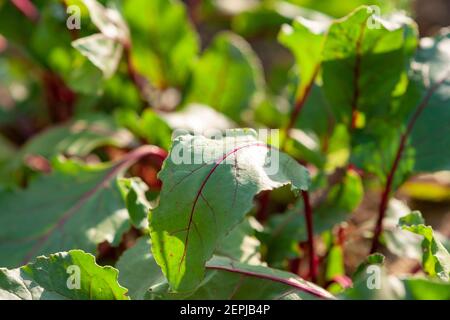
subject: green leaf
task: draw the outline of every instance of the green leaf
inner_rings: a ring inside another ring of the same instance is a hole
[[[212,0],[210,5],[215,7],[213,8],[221,13],[227,15],[234,15],[257,7],[258,5],[258,1],[256,0],[237,0],[232,2],[225,0]]]
[[[38,257],[35,262],[26,265],[20,268],[9,270],[4,268],[0,268],[0,300],[130,300],[127,296],[127,289],[123,288],[117,281],[118,277],[118,271],[110,266],[102,267],[95,263],[95,257],[80,250],[72,250],[72,251],[53,254],[48,257]]]
[[[277,12],[275,8],[268,8],[265,6],[259,6],[250,10],[244,11],[233,17],[232,22],[232,30],[244,37],[248,38],[252,36],[256,36],[264,32],[272,33],[279,29],[282,24],[291,22],[290,18],[284,16],[278,12]],[[280,2],[275,2],[276,5]]]
[[[5,186],[10,185],[14,185],[13,181],[11,181],[11,169],[13,162],[14,164],[14,159],[17,154],[17,149],[12,145],[13,144],[1,135],[0,134],[0,189],[3,184]]]
[[[124,110],[120,109],[115,114],[116,122],[133,132],[138,137],[142,138],[149,144],[157,145],[166,150],[170,148],[172,141],[171,137],[172,131],[165,119],[163,114],[159,114],[150,109],[146,109],[140,116],[135,112],[131,110]]]
[[[25,145],[8,161],[6,161],[4,167],[0,169],[0,176],[5,177],[2,179],[13,185],[17,185],[17,182],[23,180],[23,166],[26,160],[30,156],[41,156],[45,158],[50,159],[61,154],[70,157],[84,157],[90,154],[93,150],[104,146],[127,147],[131,145],[134,139],[130,132],[117,126],[111,118],[105,115],[97,114],[91,114],[91,115],[73,120],[65,124],[57,125],[49,128],[29,139]]]
[[[235,262],[227,258],[219,257],[215,257],[207,263],[208,273],[202,286],[192,295],[187,298],[192,299],[222,299],[245,300],[253,299],[260,300],[291,300],[304,299],[308,300],[320,298],[323,299],[333,299],[334,297],[325,290],[313,284],[306,281],[291,273],[262,266],[253,266]]]
[[[329,281],[333,280],[336,276],[340,276],[345,275],[344,252],[342,246],[338,245],[334,245],[330,250],[327,259],[326,271],[326,275],[325,276],[327,281]]]
[[[409,232],[398,227],[398,221],[402,218],[409,215],[411,211],[406,204],[396,199],[391,199],[387,210],[385,219],[383,221],[383,239],[389,251],[400,257],[405,257],[420,260],[422,256],[422,252],[420,246],[422,239],[419,235]]]
[[[354,276],[353,287],[345,291],[340,297],[345,299],[364,300],[449,300],[450,285],[449,282],[419,277],[397,277],[387,274],[384,264],[384,255],[376,254],[368,257],[366,261],[361,264]]]
[[[299,129],[292,129],[290,132],[289,139],[284,146],[285,152],[297,159],[301,159],[322,169],[326,161],[325,157],[322,152],[321,147],[320,139],[314,133],[310,132],[305,132]]]
[[[264,190],[271,190],[289,184],[294,192],[307,189],[309,184],[309,176],[305,168],[296,163],[293,159],[257,140],[256,132],[249,130],[231,130],[221,139],[210,139],[200,136],[187,135],[179,137],[174,141],[170,156],[166,161],[159,177],[163,183],[159,205],[152,213],[150,219],[150,228],[155,258],[162,269],[173,289],[179,291],[187,291],[195,289],[204,277],[204,266],[226,234],[236,226],[252,208],[254,196]],[[172,199],[176,194],[176,200]]]
[[[139,178],[122,178],[118,180],[119,186],[127,208],[130,218],[131,223],[137,228],[147,229],[148,225],[148,215],[149,211],[152,207],[147,199],[145,194],[148,190],[148,186]]]
[[[167,122],[173,130],[178,130],[196,133],[204,133],[209,131],[207,130],[225,130],[235,128],[236,126],[231,120],[222,114],[207,106],[196,104],[191,104],[179,112],[168,113],[161,115]]]
[[[99,1],[95,0],[82,0],[83,4],[85,5],[88,10],[91,19],[93,23],[100,31],[107,38],[115,40],[123,44],[129,40],[129,32],[128,28],[119,11],[115,8],[111,6],[106,7],[102,5]]]
[[[0,216],[0,265],[8,267],[16,267],[29,261],[35,256],[77,248],[95,254],[98,244],[107,241],[113,245],[118,245],[121,239],[121,235],[130,227],[128,215],[118,184],[117,179],[136,159],[141,151],[137,150],[115,164],[103,164],[91,166],[72,161],[55,161],[53,165],[54,171],[49,176],[40,176],[31,182],[27,189],[0,193],[0,203],[2,203],[2,212]]]
[[[414,161],[414,172],[434,172],[444,170],[450,170],[450,152],[448,147],[450,143],[450,130],[448,124],[450,119],[450,32],[444,30],[440,35],[433,39],[427,38],[422,39],[421,46],[413,65],[414,72],[412,76],[413,80],[412,86],[416,86],[412,90],[418,90],[411,95],[417,95],[418,99],[414,102],[409,104],[409,108],[414,107],[409,116],[410,117],[420,106],[421,101],[425,103],[425,107],[417,119],[411,133],[410,147],[414,150],[403,157],[405,161],[410,159]],[[407,98],[406,103],[410,102]]]
[[[133,142],[133,137],[128,130],[119,128],[109,116],[100,114],[92,114],[86,117],[72,120],[68,123],[52,127],[37,135],[27,142],[20,152],[22,156],[32,154],[50,158],[59,154],[82,157],[86,156],[96,149],[102,146],[113,146],[121,148],[128,146]]]
[[[129,290],[130,296],[134,299],[176,299],[205,300],[216,300],[220,299],[229,300],[252,299],[315,299],[319,297],[333,299],[332,295],[314,284],[309,283],[290,273],[261,266],[251,266],[222,257],[215,257],[208,262],[206,275],[199,288],[192,292],[178,293],[171,291],[151,253],[151,245],[148,238],[143,238],[132,248],[126,251],[117,264],[119,271],[119,279]]]
[[[392,16],[389,21],[378,18],[370,7],[361,7],[345,18],[337,21],[331,25],[325,44],[323,55],[323,84],[326,95],[338,119],[350,125],[352,118],[357,112],[364,115],[368,119],[388,113],[391,100],[394,91],[416,46],[416,29],[412,21],[402,16]]]
[[[118,11],[113,8],[106,8],[96,0],[82,0],[89,12],[91,19],[95,26],[99,29],[101,33],[94,34],[89,36],[78,39],[72,42],[72,46],[88,59],[103,72],[105,78],[110,78],[116,71],[122,56],[124,45],[129,44],[129,31],[125,22]]]
[[[112,39],[102,34],[98,33],[87,37],[81,38],[72,42],[73,47],[86,57],[97,67],[101,70],[106,78],[110,78],[116,71],[122,56],[123,46]]]
[[[129,296],[134,300],[143,300],[148,290],[152,287],[165,282],[165,278],[160,268],[156,263],[151,252],[151,242],[149,237],[141,237],[133,247],[125,251],[118,261],[116,266],[119,270],[119,282],[129,289]]]
[[[339,18],[343,16],[362,5],[368,4],[376,6],[381,12],[390,12],[394,10],[405,9],[410,8],[406,5],[410,3],[407,1],[374,0],[348,0],[344,1],[336,0],[323,0],[319,1],[309,0],[288,0],[302,7],[313,9],[330,15],[334,17]]]
[[[5,138],[1,135],[0,136],[0,162],[2,162],[9,159],[14,155],[16,151],[15,148],[11,142],[10,142]]]
[[[449,156],[447,147],[450,142],[447,138],[449,134],[448,123],[450,119],[450,85],[450,69],[448,65],[450,61],[450,51],[447,46],[450,41],[450,32],[444,32],[434,39],[424,38],[421,42],[421,47],[412,63],[407,90],[403,93],[397,106],[392,115],[383,119],[377,119],[371,123],[370,128],[365,129],[363,134],[359,134],[353,153],[353,161],[360,167],[376,174],[383,183],[390,172],[396,156],[400,147],[400,140],[398,127],[402,128],[403,134],[406,138],[401,155],[401,160],[394,175],[393,190],[401,186],[413,173],[430,172],[450,169]],[[397,120],[393,122],[392,118]]]
[[[433,230],[430,226],[426,226],[423,218],[420,212],[415,211],[399,220],[399,225],[404,229],[419,235],[423,236],[422,247],[423,254],[422,259],[423,268],[426,273],[433,277],[437,277],[448,282],[450,279],[450,255],[444,246],[436,237]]]
[[[278,31],[284,23],[291,23],[296,17],[302,17],[314,20],[325,19],[329,18],[322,13],[294,5],[286,1],[263,1],[256,7],[250,8],[236,15],[232,20],[232,27],[234,31],[246,37],[250,37],[268,33],[271,34]]]
[[[58,0],[51,1],[40,1],[34,4],[39,12],[39,21],[35,23],[31,22],[12,5],[10,1],[3,1],[0,5],[0,17],[2,34],[15,46],[23,52],[21,64],[24,57],[28,63],[24,64],[29,72],[31,65],[33,73],[45,71],[47,73],[61,77],[68,86],[79,93],[96,96],[103,86],[103,78],[101,72],[76,50],[71,46],[72,39],[71,34],[67,28],[67,15],[63,3]],[[81,33],[90,30],[85,22],[86,14],[82,11],[85,7],[80,0],[71,3],[82,9],[81,22]],[[33,78],[27,73],[27,79]]]
[[[357,269],[353,277],[353,286],[342,293],[340,297],[344,299],[355,300],[396,300],[404,298],[405,293],[403,284],[401,280],[393,276],[389,276],[384,266],[384,257],[380,254],[374,254],[366,258],[366,259]]]
[[[206,104],[223,113],[234,121],[240,122],[244,111],[248,110],[257,94],[262,92],[264,88],[264,78],[260,62],[248,43],[242,38],[231,33],[221,33],[215,37],[212,43],[205,51],[196,65],[193,75],[192,83],[187,98],[187,102],[200,103]]]
[[[199,39],[193,27],[189,21],[184,4],[177,0],[128,0],[123,2],[123,13],[130,27],[133,43],[133,58],[139,71],[150,79],[151,83],[161,88],[169,86],[179,86],[185,84],[191,70],[192,65],[196,58],[199,50]]]
[[[325,34],[329,27],[330,21],[325,19],[317,21],[310,20],[300,17],[298,17],[291,26],[289,25],[283,25],[279,36],[279,40],[282,44],[290,49],[293,53],[296,59],[297,66],[300,77],[300,84],[296,95],[301,98],[305,96],[310,88],[313,84],[318,73],[322,62],[322,53],[326,37]]]
[[[406,299],[423,300],[450,300],[450,283],[434,280],[419,278],[408,278],[403,281],[405,285],[406,295]]]
[[[400,145],[400,141],[398,124],[394,124],[388,120],[384,119],[376,119],[371,122],[370,126],[361,131],[353,135],[353,147],[351,157],[351,163],[360,168],[377,176],[384,185],[390,172]],[[395,173],[392,190],[395,190],[400,187],[403,182],[410,176],[414,166],[414,160],[410,157],[411,153],[411,149],[407,148],[404,151],[403,161],[400,162]]]
[[[320,140],[323,154],[328,148],[332,148],[332,145],[326,146],[331,143],[330,138],[334,131],[335,130],[336,120],[324,93],[323,86],[317,84],[317,83],[311,82],[312,87],[306,101],[301,110],[301,112],[294,126],[298,129],[304,130],[309,133],[310,132],[317,136]],[[298,85],[299,79],[291,82],[288,87],[290,104],[294,107],[300,96],[298,90],[303,84]],[[306,87],[300,90],[308,90]]]
[[[16,9],[11,1],[0,1],[0,28],[2,31],[2,35],[8,38],[13,39],[17,42],[24,42],[29,39],[29,34],[27,34],[27,30],[31,30],[33,27],[33,22],[22,15],[20,11]]]
[[[260,241],[255,237],[256,231],[262,231],[263,228],[255,218],[249,217],[231,231],[223,240],[221,245],[216,249],[215,254],[233,259],[233,260],[253,265],[258,265],[262,264],[261,259],[260,247],[261,245]]]
[[[151,252],[151,242],[149,237],[143,237],[131,248],[126,251],[121,257],[117,263],[117,267],[120,271],[119,278],[120,282],[129,288],[129,294],[131,298],[140,300],[144,299],[147,293],[150,288],[167,282],[160,268],[155,261]],[[261,227],[256,220],[250,218],[245,220],[229,233],[224,239],[221,246],[216,250],[216,254],[224,255],[238,261],[256,265],[261,263],[259,251],[260,242],[254,236],[255,230]]]
[[[367,267],[371,265],[376,265],[383,266],[385,262],[385,256],[382,256],[384,255],[378,253],[374,253],[366,257],[366,259],[358,266],[357,270],[353,273],[353,278],[356,278],[360,276],[365,270],[366,272]]]

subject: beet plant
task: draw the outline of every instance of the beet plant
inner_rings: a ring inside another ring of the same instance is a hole
[[[449,176],[450,165],[450,30],[443,28],[432,37],[420,37],[418,24],[391,1],[377,1],[375,6],[365,6],[366,1],[349,1],[346,5],[330,0],[328,6],[301,7],[301,1],[260,1],[229,5],[227,1],[133,0],[0,1],[0,299],[44,300],[49,299],[165,300],[302,299],[450,299],[450,274],[449,235],[426,224],[427,211],[420,212],[412,188],[417,187],[426,199],[433,191],[414,181],[425,175]],[[412,267],[400,277],[391,264],[412,260]]]

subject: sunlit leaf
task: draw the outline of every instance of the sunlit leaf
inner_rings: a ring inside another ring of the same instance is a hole
[[[101,267],[95,261],[95,257],[80,250],[72,250],[72,251],[53,254],[47,257],[39,257],[35,261],[20,268],[9,270],[4,268],[0,268],[0,300],[128,300],[127,293],[127,289],[123,288],[117,281],[118,277],[118,271],[111,267]]]
[[[435,237],[433,229],[429,226],[426,226],[421,214],[417,211],[416,211],[400,219],[399,224],[403,229],[417,234],[423,237],[422,246],[422,262],[424,271],[433,277],[437,277],[448,282],[450,278],[450,254],[439,240]]]
[[[150,228],[155,258],[175,291],[187,291],[195,289],[204,277],[204,266],[227,233],[240,222],[252,207],[254,196],[264,190],[270,190],[290,184],[293,191],[308,189],[309,177],[306,169],[284,154],[257,140],[256,132],[249,130],[229,131],[225,138],[212,140],[204,137],[187,135],[179,137],[174,141],[171,152],[159,176],[163,183],[159,206],[151,213]],[[172,200],[173,194],[177,194],[176,202]],[[276,160],[271,159],[271,155],[275,155]]]
[[[205,51],[198,62],[195,66],[191,87],[188,94],[187,101],[195,103],[202,103],[208,105],[221,112],[233,120],[240,121],[244,111],[249,110],[256,95],[264,89],[264,79],[260,62],[248,43],[242,38],[231,33],[222,33],[217,35],[211,44]],[[203,79],[209,79],[207,82]]]

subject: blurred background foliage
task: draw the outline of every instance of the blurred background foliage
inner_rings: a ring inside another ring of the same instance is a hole
[[[345,0],[184,0],[128,0],[98,1],[114,9],[107,14],[100,9],[87,8],[80,0],[33,0],[34,8],[21,12],[8,0],[0,0],[0,190],[22,188],[49,169],[49,162],[59,154],[93,163],[114,160],[141,143],[150,143],[169,149],[172,129],[201,130],[210,128],[255,127],[283,128],[288,124],[296,96],[299,77],[294,55],[277,40],[283,24],[291,24],[296,16],[300,16],[320,21],[343,17],[361,5],[377,5],[383,16],[402,10],[415,19],[421,36],[431,36],[450,24],[450,1],[444,0]],[[314,85],[302,116],[294,125],[297,130],[287,145],[287,152],[310,163],[313,173],[320,169],[330,173],[349,159],[349,133],[339,125],[330,129],[327,113],[330,109],[321,85]],[[448,237],[450,233],[450,178],[447,171],[434,174],[415,176],[404,185],[398,197],[409,202],[413,208],[422,209],[428,223]],[[345,215],[357,205],[350,200],[364,198],[360,179],[348,171],[345,175],[350,188],[345,184],[332,190],[331,194],[344,194],[343,201],[336,206],[330,197],[318,211],[318,215],[333,209],[336,216]],[[377,200],[369,190],[348,229],[358,229],[376,210]],[[149,195],[155,198],[160,185],[156,178],[157,168],[144,163],[131,169],[150,186]],[[365,249],[358,245],[359,238],[349,239],[347,267],[354,268],[364,257]],[[74,4],[81,8],[81,29],[68,30],[66,9]],[[286,193],[274,191],[272,212],[281,212],[291,200]],[[302,240],[305,234],[297,234],[284,248],[271,251],[284,257],[298,253],[299,248],[292,248],[291,243]],[[318,226],[326,244],[333,248],[333,238],[325,232],[335,224],[324,218]],[[393,261],[391,266],[396,273],[408,270],[417,263],[404,259]],[[287,227],[295,228],[288,235],[302,229],[304,221],[297,221]],[[327,185],[326,178],[319,175],[315,182],[317,188]],[[277,227],[283,218],[279,215],[269,222],[269,227]],[[259,235],[268,246],[272,245],[269,232]],[[379,191],[379,183],[373,183],[369,175],[368,189]],[[275,244],[282,245],[285,239],[276,239]],[[276,264],[278,257],[268,257]],[[386,129],[386,134],[398,134]]]

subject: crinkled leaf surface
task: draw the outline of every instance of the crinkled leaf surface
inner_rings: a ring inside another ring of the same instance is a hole
[[[9,270],[4,268],[0,268],[0,300],[128,300],[127,294],[127,289],[123,288],[117,281],[118,277],[118,271],[110,266],[102,267],[95,263],[95,257],[80,250],[72,250],[72,251],[53,254],[47,257],[38,257],[35,261],[20,268]],[[75,277],[79,276],[79,282]],[[79,284],[79,288],[75,287]]]
[[[257,93],[264,89],[264,78],[260,62],[248,43],[242,38],[231,33],[222,33],[217,35],[211,44],[203,54],[194,69],[192,84],[187,97],[187,102],[198,103],[202,103],[212,107],[235,121],[241,121],[242,112],[249,109]]]
[[[433,277],[437,277],[448,282],[450,279],[450,255],[442,243],[435,237],[433,229],[431,227],[424,224],[425,222],[420,213],[416,211],[400,219],[399,224],[403,229],[417,234],[423,236],[422,249],[423,254],[422,259],[423,268],[426,273]]]
[[[2,205],[0,213],[0,266],[16,267],[26,263],[36,256],[43,254],[48,254],[76,248],[95,253],[98,244],[107,241],[115,245],[119,243],[121,236],[130,226],[128,213],[116,179],[133,162],[131,158],[125,158],[114,164],[106,164],[91,166],[72,161],[54,161],[54,171],[49,175],[39,177],[31,183],[27,189],[9,192],[5,191],[0,194],[0,201]]]
[[[252,207],[254,196],[264,190],[269,190],[290,184],[293,191],[308,189],[309,181],[308,171],[293,159],[257,140],[254,130],[231,130],[221,139],[209,139],[202,136],[187,135],[179,137],[175,140],[169,157],[166,161],[159,177],[163,182],[159,205],[152,213],[150,219],[150,228],[155,258],[162,269],[173,289],[179,291],[189,291],[195,289],[204,277],[204,266],[226,234],[238,224]]]

